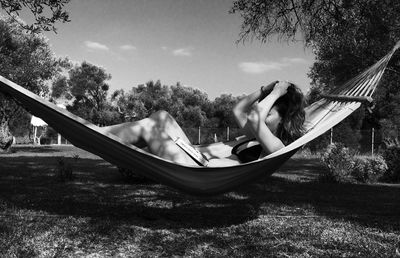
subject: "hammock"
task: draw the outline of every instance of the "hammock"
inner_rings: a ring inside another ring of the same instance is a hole
[[[328,95],[306,108],[306,120],[305,125],[307,133],[300,138],[283,148],[259,160],[248,163],[227,167],[195,167],[177,164],[154,155],[132,145],[124,143],[116,136],[105,132],[99,127],[49,102],[18,85],[0,76],[0,92],[9,95],[34,115],[40,117],[59,133],[76,146],[99,156],[113,164],[134,170],[138,174],[191,194],[200,195],[208,195],[222,193],[244,184],[251,182],[273,173],[301,147],[324,133],[344,119],[361,106],[361,102],[368,102],[374,92],[391,57],[400,46],[399,42],[395,47],[385,56],[375,64]],[[224,143],[216,143],[208,145],[197,146],[201,152],[211,149],[216,149]],[[223,144],[233,145],[233,142]]]

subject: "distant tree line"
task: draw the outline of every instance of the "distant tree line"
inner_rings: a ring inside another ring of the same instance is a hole
[[[111,76],[102,68],[84,61],[80,64],[72,67],[69,71],[67,76],[60,76],[53,82],[50,96],[54,99],[58,99],[62,98],[70,101],[70,105],[67,108],[72,112],[94,123],[102,126],[136,120],[142,119],[159,110],[165,110],[175,117],[178,123],[184,127],[219,127],[236,126],[231,110],[238,98],[229,94],[224,94],[214,100],[210,100],[205,92],[189,87],[183,86],[179,83],[170,86],[162,85],[161,81],[152,81],[133,87],[127,91],[120,89],[109,94],[109,87],[107,83]]]

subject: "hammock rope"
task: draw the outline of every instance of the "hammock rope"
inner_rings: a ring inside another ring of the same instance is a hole
[[[287,146],[259,160],[243,164],[227,167],[197,167],[177,164],[159,157],[140,149],[133,145],[125,143],[114,135],[105,132],[99,127],[49,102],[18,85],[0,76],[0,91],[11,96],[34,115],[41,118],[59,133],[76,146],[99,156],[113,164],[125,168],[133,169],[138,174],[188,193],[198,195],[211,195],[226,192],[244,184],[252,182],[273,173],[295,153],[302,146],[321,135],[340,122],[362,105],[375,91],[388,63],[395,52],[400,46],[400,41],[390,52],[375,64],[330,93],[333,98],[322,98],[306,108],[306,120],[305,125],[307,133]],[[218,147],[218,143],[198,147],[200,151]],[[223,143],[234,145],[233,143]]]
[[[322,98],[332,102],[328,103],[322,100],[313,104],[322,106],[330,104],[329,110],[330,113],[340,109],[343,103],[360,103],[372,106],[373,102],[372,96],[376,90],[389,62],[394,54],[400,47],[400,40],[390,52],[374,64],[353,78],[344,83],[342,86],[334,88],[330,93],[321,95]],[[327,111],[326,116],[321,117],[318,121],[313,121],[313,127],[306,131],[309,131],[316,127],[319,123],[323,122],[326,117],[330,114]]]

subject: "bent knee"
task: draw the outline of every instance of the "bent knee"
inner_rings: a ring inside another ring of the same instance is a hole
[[[157,111],[149,116],[153,118],[159,118],[168,117],[172,116],[166,111],[164,110],[160,110],[158,111]]]
[[[152,114],[149,118],[150,118],[158,123],[156,124],[163,125],[168,124],[172,124],[175,120],[168,112],[164,110],[160,110]]]

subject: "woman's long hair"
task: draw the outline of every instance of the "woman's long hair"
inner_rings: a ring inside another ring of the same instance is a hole
[[[280,124],[278,128],[277,135],[285,145],[286,145],[292,142],[303,135],[304,133],[305,109],[304,111],[305,103],[304,96],[300,89],[295,85],[291,83],[287,90],[287,93],[279,98],[274,104],[278,112],[282,119]]]

